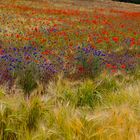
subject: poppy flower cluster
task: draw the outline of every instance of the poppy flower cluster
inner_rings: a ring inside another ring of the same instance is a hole
[[[20,69],[25,69],[30,65],[35,65],[39,70],[43,71],[45,70],[52,75],[58,73],[62,71],[67,74],[72,73],[76,74],[79,73],[83,74],[87,71],[91,71],[94,67],[96,71],[96,60],[99,61],[99,66],[103,68],[104,67],[115,72],[119,69],[122,70],[127,70],[131,65],[131,68],[135,68],[135,59],[139,59],[139,55],[138,48],[140,40],[139,28],[138,24],[140,20],[138,13],[124,12],[111,9],[110,11],[113,15],[109,14],[105,14],[108,9],[100,9],[96,8],[91,11],[88,11],[87,8],[80,10],[78,8],[72,9],[62,9],[58,7],[49,6],[47,2],[47,7],[42,7],[38,4],[38,8],[34,8],[30,5],[27,6],[23,1],[19,6],[18,3],[14,5],[2,4],[0,6],[1,9],[0,14],[0,21],[1,25],[0,30],[0,64],[4,67],[0,69],[1,73],[5,71],[12,73],[16,73]],[[126,50],[130,51],[134,48],[136,55],[131,58],[129,57],[124,57],[124,54],[120,52]],[[116,52],[115,56],[112,52]],[[130,21],[134,21],[130,24]]]

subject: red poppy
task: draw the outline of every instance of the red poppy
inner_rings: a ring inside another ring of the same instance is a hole
[[[102,41],[102,39],[98,39],[97,42],[97,43],[101,43]]]
[[[104,37],[104,40],[108,43],[109,42],[109,38],[108,37]]]
[[[38,30],[36,26],[35,30],[37,33]]]
[[[119,40],[119,38],[117,37],[112,37],[112,40],[117,43]]]
[[[104,30],[103,29],[102,34],[107,35],[108,35],[108,32]]]
[[[18,35],[17,33],[16,38],[19,38],[19,34]]]
[[[121,24],[120,27],[123,28],[125,27],[124,24]]]
[[[32,44],[33,45],[37,44],[33,41]]]
[[[0,49],[0,55],[3,55],[3,51],[4,50]]]
[[[132,33],[135,35],[137,35],[137,33],[135,32]]]
[[[110,64],[106,64],[107,69],[108,68],[111,68],[112,65]]]
[[[81,66],[78,68],[81,73],[85,72],[84,71],[84,70],[83,66]]]
[[[115,65],[111,67],[114,69],[116,69],[118,67]]]
[[[116,71],[118,70],[114,69],[110,71],[113,73],[118,72]]]
[[[135,43],[135,38],[131,38],[131,41],[130,46],[132,47]]]
[[[122,63],[121,68],[125,69],[126,67],[127,66],[123,64]]]
[[[92,20],[93,25],[94,24],[97,24],[97,21],[96,20]]]
[[[45,50],[47,51],[42,52],[42,54],[47,55],[51,53],[49,50]]]
[[[133,40],[130,45],[131,47],[135,45],[135,42]]]

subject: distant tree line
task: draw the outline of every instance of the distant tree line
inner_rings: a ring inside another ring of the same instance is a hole
[[[114,1],[127,2],[133,3],[140,4],[140,0],[112,0]]]

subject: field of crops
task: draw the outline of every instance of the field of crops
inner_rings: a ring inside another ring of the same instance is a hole
[[[1,0],[0,3],[0,140],[140,140],[140,6],[133,4],[125,4],[117,2],[104,1],[90,2],[92,1],[57,0],[53,1],[47,0]]]

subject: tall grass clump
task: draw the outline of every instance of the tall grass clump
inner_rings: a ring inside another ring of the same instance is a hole
[[[47,94],[43,95],[37,95],[33,92],[28,101],[24,98],[24,94],[7,95],[3,94],[0,98],[0,138],[6,140],[23,140],[27,139],[44,140],[44,139],[51,140],[57,140],[65,139],[70,140],[74,139],[79,140],[83,139],[86,140],[91,140],[95,139],[102,140],[122,140],[127,139],[138,140],[140,136],[139,134],[140,130],[140,116],[140,90],[139,86],[140,82],[136,81],[133,83],[117,88],[117,90],[114,90],[115,84],[111,85],[108,83],[115,79],[103,79],[103,77],[97,81],[93,81],[88,79],[83,81],[76,81],[72,83],[67,79],[63,79],[63,76],[59,76],[57,80],[50,82],[47,89]],[[4,91],[1,89],[2,93]]]
[[[49,83],[48,88],[48,93],[56,99],[56,101],[60,101],[62,103],[66,103],[66,102],[73,105],[77,107],[88,106],[92,108],[93,108],[98,104],[102,104],[102,101],[105,95],[109,94],[111,92],[116,91],[119,89],[119,85],[115,79],[108,76],[107,76],[103,78],[102,77],[97,80],[86,79],[82,81],[76,81],[70,82],[69,80],[65,79],[64,80],[62,75],[60,76],[58,76],[58,78],[55,82],[53,81]]]
[[[78,89],[77,94],[77,106],[86,106],[86,105],[90,107],[93,107],[98,104],[101,103],[102,99],[101,93],[96,90],[95,87],[95,83],[90,80],[85,81]]]
[[[19,128],[15,126],[18,124],[19,126],[20,121],[18,115],[17,117],[12,107],[8,104],[0,102],[0,107],[1,105],[0,112],[0,138],[6,140],[17,140],[18,138],[19,132],[18,134],[17,128]]]
[[[33,69],[25,69],[27,70],[23,71],[22,76],[21,74],[18,78],[18,83],[21,88],[22,89],[24,93],[26,98],[30,98],[29,97],[31,93],[37,86],[37,80],[35,76],[37,75],[31,70]]]

